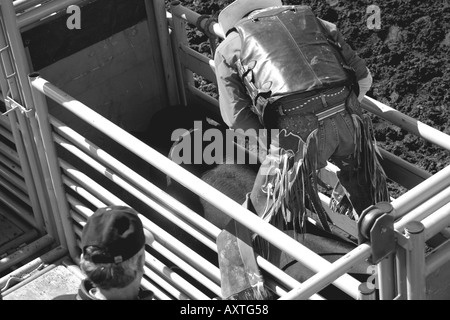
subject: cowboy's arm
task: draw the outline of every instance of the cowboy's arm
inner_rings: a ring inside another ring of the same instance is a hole
[[[360,57],[356,53],[345,40],[342,35],[337,28],[335,24],[329,22],[321,19],[319,19],[322,23],[331,38],[337,43],[339,43],[342,49],[341,52],[347,64],[355,70],[355,74],[359,85],[359,93],[358,100],[361,102],[364,96],[370,88],[372,84],[372,77],[369,69],[367,68],[365,60]]]
[[[259,129],[263,128],[256,114],[251,111],[252,102],[245,89],[236,70],[235,63],[237,59],[237,55],[240,51],[237,40],[239,38],[231,38],[223,41],[216,51],[214,58],[218,92],[219,92],[219,104],[222,118],[227,125],[233,129],[242,129],[245,131],[248,129]],[[238,37],[240,36],[232,34],[228,37]]]

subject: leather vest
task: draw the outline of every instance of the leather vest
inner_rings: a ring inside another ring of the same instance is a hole
[[[350,77],[347,72],[339,50],[325,32],[324,28],[308,6],[284,6],[256,11],[236,24],[236,30],[240,33],[242,44],[241,55],[237,63],[237,69],[253,101],[254,107],[253,111],[262,118],[267,101],[271,102],[285,96],[325,88],[329,88],[350,83]]]

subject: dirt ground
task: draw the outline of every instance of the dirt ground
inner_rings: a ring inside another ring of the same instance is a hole
[[[336,24],[347,41],[360,56],[365,58],[374,78],[374,83],[368,95],[411,117],[445,133],[450,135],[450,0],[385,0],[378,2],[363,0],[317,0],[287,1],[283,4],[301,4],[310,5],[319,17]],[[407,161],[433,174],[450,164],[449,152],[386,122],[373,116],[376,138],[380,146]],[[216,0],[183,0],[182,4],[201,14],[216,15],[230,1]],[[191,30],[189,36],[191,42],[199,51],[209,54],[209,44],[201,33]],[[199,79],[199,87],[215,96],[216,92],[214,86]],[[373,12],[371,5],[376,5],[378,10]]]

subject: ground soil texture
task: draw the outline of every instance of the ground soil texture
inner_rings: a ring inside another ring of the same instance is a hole
[[[365,58],[374,78],[373,86],[367,95],[439,131],[450,134],[450,0],[427,1],[423,0],[384,0],[377,3],[361,0],[344,1],[340,0],[306,0],[304,1],[283,1],[284,4],[302,4],[311,6],[318,16],[336,24],[347,41],[360,56]],[[411,163],[433,174],[441,170],[450,164],[449,151],[394,126],[373,115],[374,126],[377,142],[383,148]],[[228,2],[219,0],[202,1],[183,0],[183,5],[201,14],[215,16]],[[188,34],[191,43],[197,50],[211,56],[209,43],[203,34],[192,28]],[[380,10],[380,28],[369,28],[367,22],[375,12],[367,10],[369,6],[376,4]],[[217,96],[215,86],[199,78],[198,85],[204,91]]]

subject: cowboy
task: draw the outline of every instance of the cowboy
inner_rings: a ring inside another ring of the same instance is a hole
[[[153,300],[153,292],[141,289],[140,285],[144,272],[146,235],[150,242],[154,237],[149,233],[145,234],[142,223],[137,213],[134,209],[124,206],[108,206],[97,210],[94,214],[89,217],[82,233],[81,241],[82,253],[80,263],[80,267],[87,277],[81,284],[77,294],[72,294],[56,297],[55,300]]]
[[[370,118],[362,114],[360,103],[372,84],[371,74],[365,63],[347,43],[334,24],[316,17],[309,6],[283,6],[281,0],[236,0],[223,9],[217,19],[226,37],[217,48],[214,56],[221,114],[224,121],[231,129],[264,129],[278,129],[278,134],[272,138],[268,154],[262,163],[252,191],[247,197],[244,206],[279,228],[292,228],[300,233],[304,232],[306,214],[311,211],[315,220],[326,232],[331,232],[329,220],[318,195],[318,170],[326,166],[328,160],[341,169],[337,174],[339,182],[333,189],[331,208],[356,220],[367,207],[381,201],[389,201],[385,175],[378,161],[376,146],[371,131]],[[253,248],[276,265],[279,254],[258,237],[246,234],[241,225],[233,221],[221,234],[217,241],[224,299],[267,298],[267,293],[261,285],[263,280],[258,271],[254,259],[243,257],[243,252],[252,253]],[[229,268],[235,262],[239,265],[243,274],[254,274],[250,277],[241,277]],[[242,253],[231,252],[230,245],[233,241],[235,249]]]

